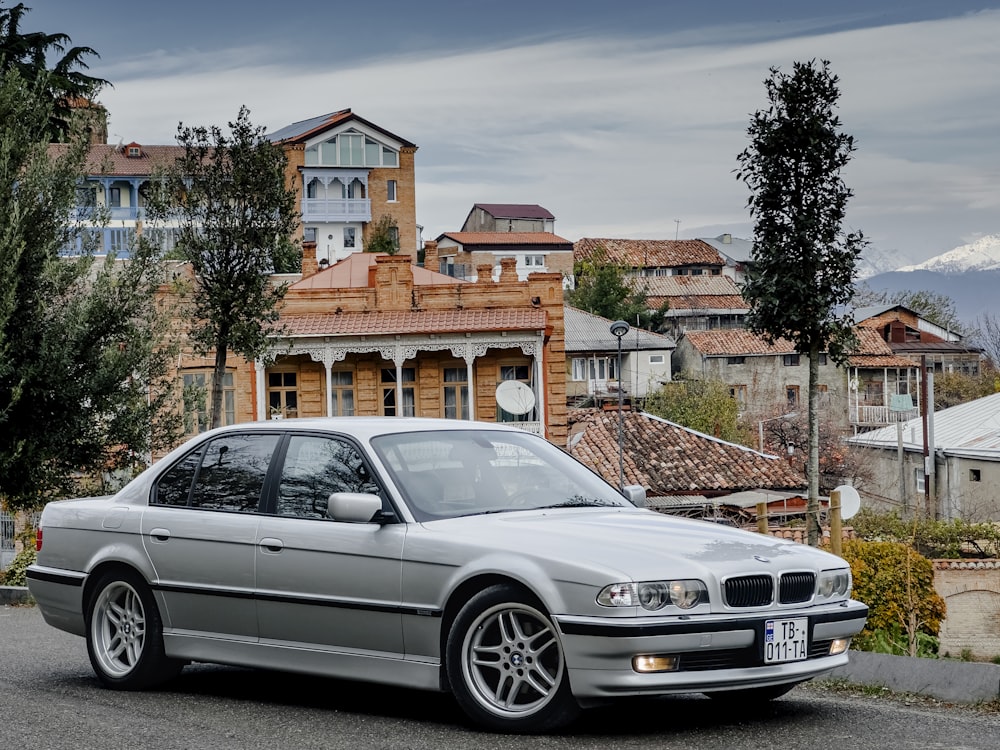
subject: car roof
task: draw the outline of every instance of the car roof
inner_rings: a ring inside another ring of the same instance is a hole
[[[411,432],[476,430],[486,429],[519,432],[517,428],[495,423],[439,418],[407,417],[356,416],[358,417],[326,417],[298,418],[287,420],[268,420],[230,425],[222,427],[205,434],[224,434],[231,432],[282,430],[309,431],[322,431],[346,433],[365,440],[381,435]]]

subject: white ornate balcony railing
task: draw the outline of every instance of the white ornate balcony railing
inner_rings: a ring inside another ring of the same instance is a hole
[[[302,220],[306,222],[354,221],[371,222],[371,204],[370,199],[352,199],[308,198],[302,200]]]

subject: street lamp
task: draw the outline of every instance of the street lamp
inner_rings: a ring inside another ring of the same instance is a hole
[[[619,464],[619,489],[624,492],[623,434],[623,399],[622,376],[622,338],[631,330],[628,322],[620,319],[611,324],[610,331],[617,339],[617,367],[616,371],[618,382],[618,442]]]

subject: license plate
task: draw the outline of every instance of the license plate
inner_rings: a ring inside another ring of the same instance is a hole
[[[808,655],[808,618],[797,618],[795,619],[785,619],[769,620],[765,621],[764,662],[768,664],[805,660]]]

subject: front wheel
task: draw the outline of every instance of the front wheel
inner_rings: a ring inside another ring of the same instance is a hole
[[[446,665],[451,687],[460,706],[473,721],[494,730],[509,732],[537,732],[551,730],[569,723],[580,711],[570,692],[563,649],[554,625],[546,613],[519,590],[509,585],[497,585],[488,588],[473,597],[460,611],[449,633],[446,648]]]
[[[106,687],[122,690],[140,690],[164,681],[176,675],[183,666],[182,662],[170,659],[164,653],[161,618],[149,588],[139,575],[131,571],[120,570],[106,572],[96,581],[88,609],[86,631],[88,654],[96,675]]]

